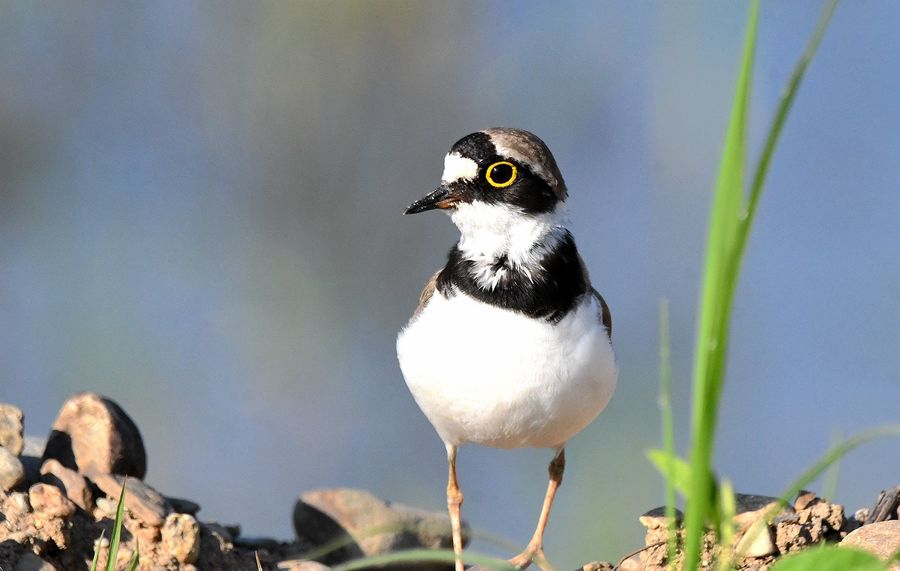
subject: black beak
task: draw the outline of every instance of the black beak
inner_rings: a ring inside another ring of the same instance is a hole
[[[446,185],[442,185],[424,197],[412,203],[404,212],[405,215],[414,214],[436,209],[446,209],[450,208],[460,200]]]

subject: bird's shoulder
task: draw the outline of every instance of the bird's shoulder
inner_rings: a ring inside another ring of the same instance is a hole
[[[436,271],[426,284],[420,295],[418,304],[412,316],[412,320],[416,319],[424,309],[433,296],[437,286],[438,279],[442,270]]]
[[[589,291],[596,301],[598,305],[598,317],[600,321],[605,327],[610,340],[612,339],[612,318],[610,309],[607,303],[600,293],[592,286],[586,264],[579,253],[578,259],[583,275]]]

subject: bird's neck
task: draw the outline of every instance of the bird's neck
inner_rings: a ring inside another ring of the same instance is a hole
[[[449,297],[461,292],[489,304],[556,322],[569,312],[590,287],[571,234],[563,226],[560,214],[526,215],[518,211],[506,212],[511,218],[503,221],[496,218],[504,213],[488,216],[479,211],[468,211],[459,207],[453,214],[454,221],[460,229],[462,237],[450,252],[447,263],[439,275],[437,285],[442,294]]]
[[[473,202],[458,205],[451,216],[461,234],[457,247],[464,258],[487,270],[502,261],[505,266],[527,270],[533,269],[540,259],[555,247],[565,235],[565,211],[562,203],[552,212],[529,214],[508,205]],[[497,277],[484,275],[485,278]]]

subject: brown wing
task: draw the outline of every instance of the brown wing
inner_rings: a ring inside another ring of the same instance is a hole
[[[591,287],[591,293],[597,301],[600,308],[598,316],[600,320],[606,328],[610,341],[612,338],[612,319],[609,307],[603,298],[597,290]],[[578,258],[585,280],[590,285],[590,278],[585,263],[579,254]]]
[[[432,297],[436,288],[437,281],[440,271],[437,271],[427,283],[420,295],[419,302],[412,316],[412,320],[416,319]]]
[[[606,328],[610,339],[612,338],[612,319],[610,310],[604,299],[596,289],[591,288],[591,292],[597,301],[600,307],[600,311],[599,318]]]

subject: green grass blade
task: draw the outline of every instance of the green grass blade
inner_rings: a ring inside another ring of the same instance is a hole
[[[859,571],[884,571],[887,566],[874,555],[862,550],[830,544],[812,548],[801,552],[783,557],[771,567],[771,571],[844,571],[848,570]]]
[[[667,485],[669,485],[686,497],[691,488],[691,469],[689,463],[682,459],[670,454],[665,450],[651,449],[646,452],[647,457],[656,468],[667,479]]]
[[[786,505],[800,490],[805,488],[823,473],[832,465],[840,460],[848,453],[859,446],[878,439],[890,437],[900,437],[900,425],[891,425],[865,431],[846,440],[828,450],[821,459],[789,485],[780,497],[782,504]]]
[[[97,571],[101,546],[105,534],[105,530],[101,530],[101,534],[95,546],[94,554],[90,568],[90,571]]]
[[[117,507],[113,533],[110,542],[106,571],[115,571],[116,567],[116,561],[118,554],[119,545],[121,540],[121,530],[124,513],[124,502],[126,490],[127,476],[123,482]]]
[[[136,571],[139,564],[140,558],[140,554],[139,543],[136,539],[135,550],[131,558],[127,567],[127,571]]]
[[[744,251],[755,216],[771,161],[789,112],[796,97],[809,65],[816,53],[840,0],[830,0],[823,11],[801,57],[796,64],[781,98],[774,118],[768,130],[767,136],[751,184],[747,203],[735,241],[734,250],[738,259]]]
[[[674,423],[672,410],[671,387],[671,363],[669,306],[667,299],[661,299],[659,310],[660,344],[660,399],[663,445],[666,454],[667,468],[666,473],[674,473],[675,446],[674,441]],[[677,547],[677,529],[678,525],[675,518],[675,510],[676,492],[673,480],[665,477],[665,513],[668,523],[667,562],[671,568],[674,564]]]
[[[686,508],[685,569],[694,569],[699,562],[704,526],[710,514],[712,499],[709,492],[712,485],[711,463],[718,403],[722,388],[731,300],[733,296],[728,287],[731,282],[727,276],[728,262],[727,257],[733,250],[743,197],[743,185],[748,109],[759,6],[758,1],[754,0],[751,5],[743,51],[742,61],[715,192],[707,249],[696,346],[693,389],[694,395],[692,414],[691,487]]]
[[[259,571],[263,571],[261,561],[259,557],[258,552],[254,552],[257,569]]]
[[[736,513],[736,500],[733,487],[729,479],[723,479],[719,487],[719,495],[717,505],[717,518],[718,538],[720,549],[720,554],[717,566],[719,571],[726,571],[734,567],[731,555],[735,532],[734,518]]]

